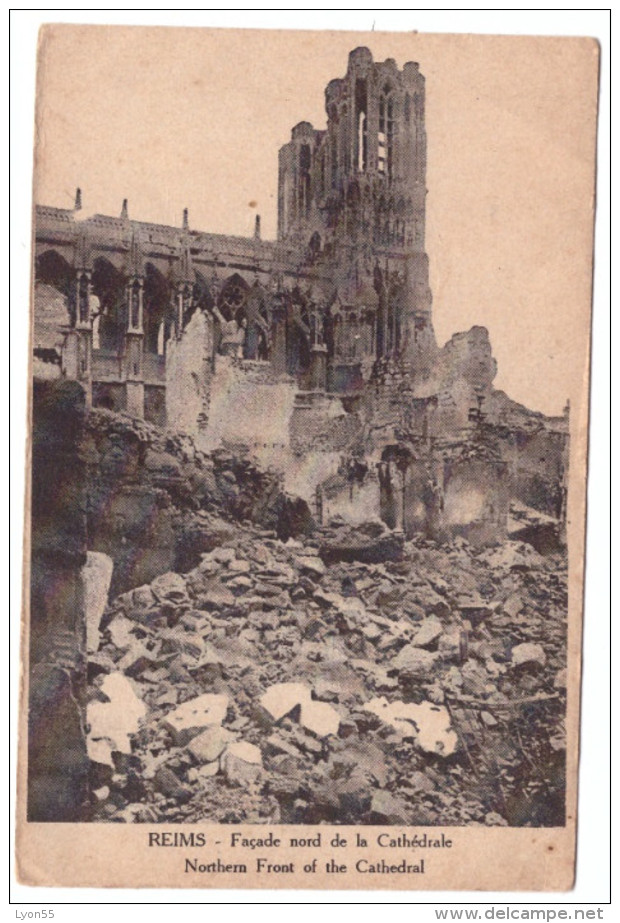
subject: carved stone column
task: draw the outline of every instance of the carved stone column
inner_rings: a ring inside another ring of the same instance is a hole
[[[90,270],[78,269],[75,276],[73,294],[75,307],[74,320],[71,330],[67,334],[63,348],[62,367],[64,377],[78,381],[82,384],[86,397],[87,406],[91,406],[92,400],[92,322],[90,306],[90,301],[92,290]]]
[[[130,278],[127,288],[127,329],[125,339],[126,408],[128,413],[139,418],[144,418],[144,392],[143,347],[144,336],[143,323],[143,278]]]
[[[272,308],[272,337],[271,360],[273,369],[276,374],[285,374],[287,370],[286,339],[286,308],[285,303],[281,295],[275,295]]]

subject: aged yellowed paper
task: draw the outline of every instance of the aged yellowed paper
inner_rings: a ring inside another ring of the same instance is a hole
[[[134,887],[559,890],[570,888],[574,875],[598,46],[590,39],[50,26],[40,32],[33,243],[32,471],[23,654],[27,680],[22,712],[18,866],[26,884]]]

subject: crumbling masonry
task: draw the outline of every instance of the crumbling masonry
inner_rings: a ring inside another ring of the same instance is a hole
[[[533,656],[548,672],[560,670],[561,595],[552,554],[563,548],[568,420],[531,412],[492,387],[496,369],[486,328],[475,327],[438,348],[433,329],[425,237],[426,159],[424,80],[416,63],[374,62],[366,47],[351,52],[347,74],[326,86],[326,129],[299,122],[279,154],[277,242],[262,241],[258,217],[253,239],[192,230],[186,208],[180,229],[131,220],[126,200],[119,218],[85,215],[78,189],[74,210],[37,206],[34,343],[29,819],[88,820],[93,812],[87,774],[103,800],[102,819],[122,814],[154,820],[139,807],[150,791],[131,773],[120,797],[108,770],[116,764],[92,729],[88,753],[83,728],[86,703],[93,714],[103,700],[92,694],[98,677],[171,682],[164,699],[146,696],[154,713],[241,673],[230,685],[241,709],[265,690],[265,676],[287,681],[299,674],[289,655],[300,645],[301,669],[315,675],[328,650],[362,669],[363,683],[348,673],[341,693],[328,688],[328,702],[345,703],[353,716],[338,725],[340,738],[354,740],[377,730],[359,704],[371,694],[407,689],[415,624],[414,655],[441,662],[440,680],[453,695],[455,661],[466,679],[463,689],[505,706],[513,691],[490,691],[468,661],[467,638],[500,659],[488,669],[505,671],[504,635],[524,606],[510,566],[492,547],[507,537],[527,542],[539,552],[508,549],[522,570],[533,559],[554,607],[558,641],[548,664],[536,649]],[[364,776],[356,809],[310,800],[307,805],[272,780],[269,799],[252,820],[379,822],[462,822],[461,806],[437,816],[372,799]],[[248,647],[194,675],[194,655],[208,663],[200,639],[188,650],[188,632],[226,642],[230,629]],[[501,811],[513,823],[555,823],[562,806],[543,816],[535,804],[522,816],[500,790]],[[523,577],[526,616],[538,631],[535,592]],[[486,797],[470,816],[497,823],[496,802]],[[262,741],[254,715],[239,714],[237,724]],[[475,635],[479,621],[493,615],[497,636]],[[319,758],[312,732],[301,748],[309,761]],[[131,627],[145,603],[139,646]],[[284,543],[295,536],[306,542],[304,556]],[[158,797],[179,781],[167,770]],[[247,671],[249,661],[268,665],[260,676]],[[236,816],[214,801],[217,819]],[[527,640],[520,622],[515,637]]]
[[[416,63],[374,62],[367,47],[352,51],[345,78],[332,80],[325,89],[327,129],[299,122],[279,154],[278,241],[261,241],[259,217],[252,240],[191,230],[186,209],[181,229],[130,220],[126,200],[119,218],[97,215],[80,220],[81,194],[78,189],[75,211],[38,206],[36,220],[36,271],[35,372],[81,381],[89,403],[190,432],[203,450],[225,445],[247,448],[260,461],[285,473],[287,488],[309,500],[318,519],[338,513],[353,522],[376,515],[393,528],[437,534],[463,532],[485,542],[505,532],[509,494],[556,520],[560,520],[567,421],[529,413],[492,388],[496,368],[484,327],[457,334],[440,350],[433,332],[425,239],[426,151],[424,79]],[[548,492],[531,481],[555,479],[553,508],[549,508]]]

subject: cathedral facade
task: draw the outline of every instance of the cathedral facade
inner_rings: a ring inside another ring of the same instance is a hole
[[[176,422],[170,361],[197,313],[204,347],[194,376],[203,379],[198,425],[208,426],[209,382],[220,362],[251,363],[256,374],[290,382],[300,394],[359,396],[368,381],[395,364],[413,374],[428,367],[436,354],[425,248],[426,142],[424,119],[424,80],[416,63],[374,62],[367,47],[350,53],[346,76],[330,81],[325,91],[327,122],[325,130],[300,121],[279,153],[277,241],[262,241],[258,216],[253,239],[206,233],[191,228],[187,209],[179,229],[130,219],[126,200],[119,218],[101,215],[82,218],[80,190],[73,210],[36,206],[36,256],[35,367],[46,376],[59,374],[82,382],[92,405],[130,413],[161,425]]]
[[[547,418],[526,409],[492,386],[497,369],[485,327],[459,332],[438,349],[433,329],[425,235],[426,167],[425,82],[416,63],[374,62],[367,47],[352,50],[344,78],[332,80],[325,89],[326,128],[299,122],[278,154],[278,240],[262,241],[259,217],[251,239],[193,230],[186,208],[179,228],[131,220],[126,200],[119,217],[83,216],[79,189],[73,211],[37,206],[34,376],[66,378],[81,382],[89,406],[124,413],[192,436],[198,448],[207,452],[222,447],[245,453],[281,474],[286,490],[308,502],[318,522],[338,515],[354,523],[374,518],[409,534],[462,534],[483,544],[505,534],[511,498],[550,517],[554,534],[562,529],[569,417]]]

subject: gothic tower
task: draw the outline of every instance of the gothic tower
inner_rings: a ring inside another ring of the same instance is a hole
[[[350,53],[346,77],[330,81],[325,91],[327,130],[317,130],[308,122],[300,122],[292,131],[291,141],[279,151],[279,240],[302,249],[310,260],[330,266],[343,315],[354,314],[356,331],[363,317],[374,316],[372,343],[375,357],[405,361],[414,373],[430,363],[435,344],[431,320],[431,296],[428,281],[428,260],[425,250],[426,145],[424,79],[417,64],[409,61],[400,71],[393,58],[376,64],[368,48],[360,47]]]

